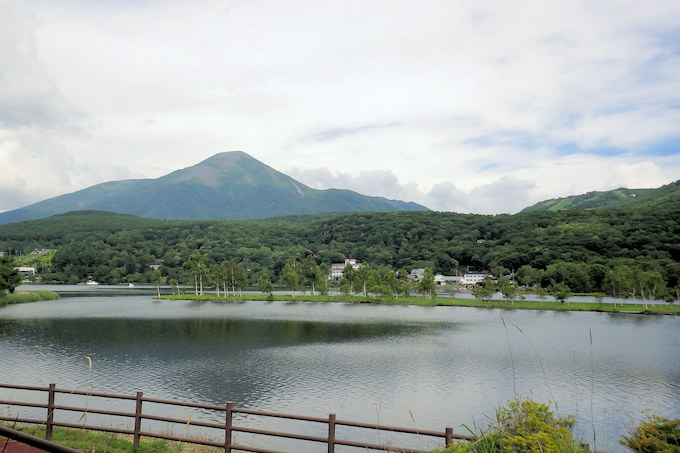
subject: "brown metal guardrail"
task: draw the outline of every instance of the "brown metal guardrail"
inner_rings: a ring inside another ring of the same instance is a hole
[[[309,442],[326,444],[328,453],[334,453],[336,446],[354,447],[385,452],[416,453],[429,453],[430,450],[423,450],[342,439],[336,435],[336,428],[341,426],[378,432],[390,432],[441,439],[443,445],[450,445],[454,439],[471,440],[471,436],[454,434],[452,428],[448,427],[443,431],[433,431],[358,422],[337,419],[335,414],[331,414],[327,417],[314,417],[238,408],[234,407],[234,402],[228,402],[224,405],[213,405],[144,397],[142,391],[133,396],[73,389],[61,389],[52,384],[46,387],[4,384],[0,383],[0,388],[24,391],[47,392],[47,403],[7,400],[0,400],[0,406],[39,408],[46,410],[46,419],[40,419],[0,415],[0,421],[45,425],[47,442],[51,440],[54,427],[76,428],[129,435],[133,437],[134,451],[138,449],[141,437],[148,437],[203,445],[225,449],[225,453],[240,451],[260,453],[286,453],[233,442],[234,433],[240,432],[269,437],[294,439]],[[235,425],[234,415],[239,414],[247,416],[269,417],[327,425],[327,436],[317,436],[286,432],[282,432]],[[219,423],[197,420],[173,418],[143,413],[144,403],[151,403],[163,406],[179,406],[223,413],[224,423]],[[216,441],[212,439],[173,435],[165,433],[142,430],[142,420],[150,420],[172,424],[208,428],[223,431],[225,440]],[[82,395],[88,398],[104,398],[134,402],[134,412],[116,411],[89,407],[89,403],[84,407],[62,405],[55,402],[58,394]],[[55,413],[76,412],[124,418],[133,422],[134,429],[127,429],[67,422],[55,420]]]

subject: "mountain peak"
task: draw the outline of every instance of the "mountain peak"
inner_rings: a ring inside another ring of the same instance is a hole
[[[241,151],[230,151],[216,154],[195,165],[179,170],[175,171],[170,174],[160,178],[165,184],[175,184],[188,181],[192,181],[196,183],[202,183],[212,187],[217,187],[222,183],[225,176],[233,176],[243,170],[239,164],[245,159],[257,161],[246,153]]]
[[[234,165],[239,161],[243,159],[250,159],[257,160],[245,152],[236,150],[237,151],[229,151],[218,153],[212,156],[197,164],[197,166],[206,165],[218,165],[223,168],[228,167]]]
[[[299,214],[333,212],[428,210],[423,206],[417,204],[366,196],[347,190],[332,189],[322,190],[313,189],[270,167],[242,151],[231,151],[217,154],[195,165],[175,171],[157,179],[115,181],[101,184],[76,192],[60,196],[22,208],[0,214],[0,224],[40,218],[67,212],[87,209],[108,211],[145,217],[165,219],[250,219]]]

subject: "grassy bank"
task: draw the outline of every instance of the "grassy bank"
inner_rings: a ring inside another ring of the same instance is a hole
[[[576,303],[547,301],[489,301],[456,299],[436,297],[432,298],[416,297],[365,297],[361,296],[287,295],[279,294],[270,296],[265,294],[249,294],[241,297],[232,295],[219,297],[214,294],[195,295],[191,294],[161,296],[160,299],[177,300],[208,301],[243,301],[247,300],[268,301],[331,302],[356,303],[367,303],[391,305],[446,306],[488,308],[542,310],[567,311],[589,311],[613,313],[626,313],[672,315],[680,315],[680,305],[670,304],[627,304],[621,305],[598,303],[588,303],[580,302]]]
[[[53,431],[52,441],[61,445],[84,451],[115,453],[133,453],[133,447],[132,436],[79,429],[55,427]],[[160,439],[148,439],[142,438],[138,453],[215,453],[221,450],[194,444],[179,442],[173,442]],[[14,426],[6,423],[3,425],[39,438],[45,439],[45,427],[41,425],[22,425]],[[0,452],[5,444],[4,438],[0,437]]]
[[[0,305],[2,305],[35,302],[60,299],[59,295],[51,291],[39,290],[40,291],[28,292],[16,292],[12,294],[6,293],[4,294],[0,293]]]

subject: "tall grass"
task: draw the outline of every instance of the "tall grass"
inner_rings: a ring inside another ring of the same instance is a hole
[[[133,453],[133,448],[132,436],[110,433],[92,431],[74,428],[55,427],[53,431],[53,442],[83,451],[114,453]],[[192,444],[155,439],[142,439],[137,453],[217,453],[224,450]],[[45,439],[45,427],[38,425],[20,425],[12,428],[30,435]]]
[[[44,290],[38,290],[40,291],[26,292],[19,292],[11,294],[2,294],[0,291],[0,305],[14,304],[36,302],[50,300],[56,300],[61,299],[59,295],[53,292]]]

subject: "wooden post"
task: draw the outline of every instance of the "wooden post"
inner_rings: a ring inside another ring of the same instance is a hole
[[[225,428],[225,453],[231,453],[232,443],[232,436],[233,416],[233,412],[234,402],[227,402],[226,405]]]
[[[143,392],[137,392],[136,395],[135,421],[134,429],[133,442],[133,452],[135,452],[139,449],[141,436],[140,434],[141,430],[142,412],[142,404]]]
[[[54,413],[55,399],[55,387],[56,387],[54,383],[50,383],[48,391],[47,417],[46,422],[46,440],[51,440],[53,432]]]
[[[334,453],[335,437],[336,418],[336,414],[329,414],[328,437],[328,453]]]
[[[453,441],[453,428],[451,427],[446,427],[445,430],[445,447],[448,447],[452,445]]]

